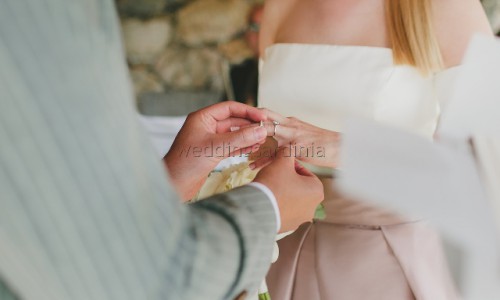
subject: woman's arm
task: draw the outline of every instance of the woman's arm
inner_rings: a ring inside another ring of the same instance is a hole
[[[437,36],[444,62],[445,69],[460,64],[467,48],[470,40],[474,34],[479,33],[494,36],[485,13],[479,0],[463,0],[459,1],[453,0],[433,0],[434,18],[434,23]]]

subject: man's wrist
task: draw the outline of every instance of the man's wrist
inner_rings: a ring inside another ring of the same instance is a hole
[[[172,184],[184,202],[191,200],[195,196],[197,191],[202,185],[206,177],[201,177],[193,176],[191,171],[191,167],[187,164],[182,164],[180,159],[173,158],[167,154],[163,160],[166,170]]]
[[[279,207],[277,201],[277,200],[274,194],[268,187],[261,183],[256,182],[252,182],[248,184],[248,185],[256,188],[263,192],[268,198],[272,204],[276,219],[277,231],[278,233],[281,228],[281,217]]]

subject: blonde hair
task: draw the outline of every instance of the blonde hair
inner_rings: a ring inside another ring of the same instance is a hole
[[[386,20],[388,31],[389,40],[392,46],[394,60],[396,64],[405,64],[417,67],[423,74],[427,74],[441,70],[443,67],[443,62],[436,35],[433,27],[432,16],[431,0],[386,0]]]

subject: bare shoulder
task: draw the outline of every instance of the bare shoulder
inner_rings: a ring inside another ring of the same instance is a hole
[[[266,0],[264,6],[264,11],[261,26],[259,40],[259,53],[263,56],[267,47],[275,43],[276,34],[279,29],[284,18],[288,13],[288,12],[295,2],[295,0]]]
[[[474,34],[479,33],[493,36],[493,34],[485,13],[479,0],[432,0],[433,6],[434,25],[444,61],[445,67],[449,67],[460,64],[467,48],[469,42]]]

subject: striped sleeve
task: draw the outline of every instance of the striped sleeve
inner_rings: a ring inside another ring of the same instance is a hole
[[[0,257],[1,297],[8,297],[10,289],[20,300],[183,299],[218,299],[232,296],[241,290],[254,288],[269,265],[276,224],[271,205],[263,193],[249,186],[192,206],[182,205],[168,182],[166,172],[137,119],[132,90],[123,53],[114,0],[2,0],[0,12]]]
[[[13,292],[0,280],[0,300],[18,300],[15,296]]]
[[[255,292],[266,273],[271,263],[271,257],[273,245],[276,234],[276,220],[272,204],[264,193],[256,188],[247,186],[243,186],[227,193],[197,202],[194,206],[203,207],[209,211],[217,213],[228,222],[237,234],[239,247],[233,247],[236,249],[241,249],[240,256],[240,263],[236,277],[232,287],[228,295],[230,300],[243,291]],[[214,261],[208,269],[212,269],[218,262]]]

